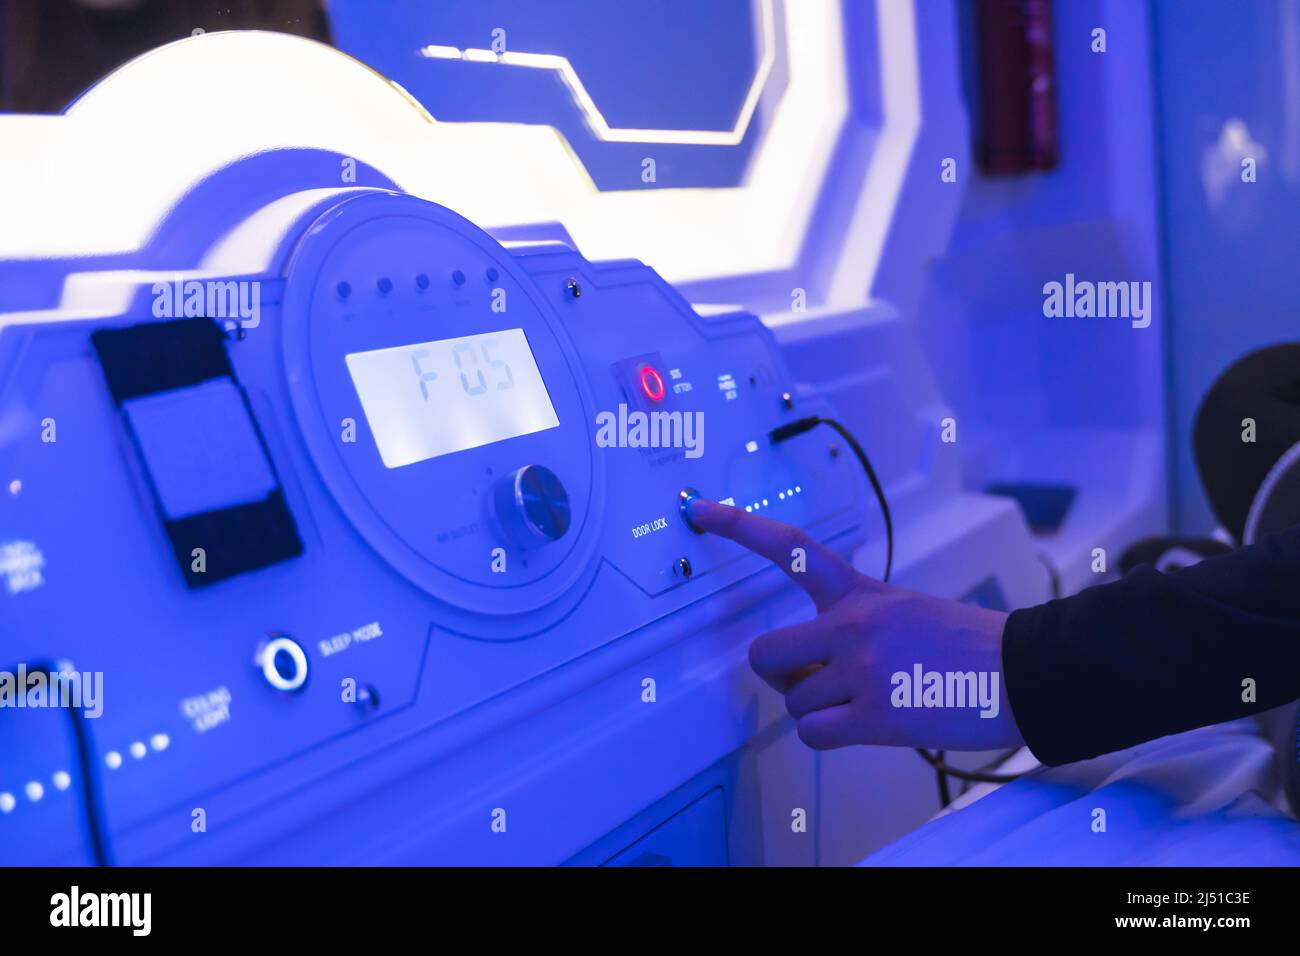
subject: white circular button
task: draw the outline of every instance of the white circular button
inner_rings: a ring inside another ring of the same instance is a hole
[[[259,661],[264,678],[274,689],[285,692],[295,692],[301,689],[305,683],[308,675],[308,660],[301,646],[291,638],[280,636],[267,641],[262,647]]]

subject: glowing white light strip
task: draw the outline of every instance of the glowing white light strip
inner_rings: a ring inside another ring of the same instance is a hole
[[[59,302],[56,308],[0,313],[0,330],[9,325],[102,318],[121,315],[127,310],[141,286],[151,287],[156,283],[172,283],[185,280],[226,279],[231,274],[211,269],[190,269],[186,270],[111,270],[71,273],[64,279]]]
[[[736,121],[730,130],[686,130],[614,128],[609,125],[568,58],[561,55],[506,51],[499,55],[490,50],[434,45],[424,46],[418,53],[428,58],[453,59],[556,71],[569,91],[592,133],[601,141],[720,146],[735,146],[742,142],[752,121],[759,100],[775,63],[774,22],[773,0],[764,0],[761,4],[762,56]]]
[[[83,96],[66,116],[0,116],[0,202],[8,228],[0,230],[0,260],[100,255],[141,249],[194,183],[245,156],[283,148],[328,150],[381,170],[403,190],[445,205],[484,227],[562,222],[564,233],[591,259],[641,258],[675,284],[768,273],[795,265],[814,222],[816,200],[849,117],[848,69],[838,0],[803,0],[784,9],[783,38],[790,74],[739,186],[719,189],[692,187],[598,191],[560,135],[551,127],[513,123],[438,123],[400,87],[337,50],[300,38],[274,33],[213,33],[177,42],[133,61]],[[855,212],[850,236],[820,251],[812,271],[830,270],[845,295],[836,305],[863,301],[878,258],[878,230],[887,230],[915,135],[919,104],[915,61],[914,36],[912,4],[902,0],[879,7],[892,21],[880,31],[880,50],[891,58],[886,85],[885,135],[895,146],[876,155],[844,193]],[[280,233],[256,214],[192,262],[167,262],[167,267],[215,269],[229,275],[262,272]],[[61,307],[107,307],[111,296],[71,278]],[[301,198],[294,196],[264,215],[283,224]],[[54,310],[5,315],[4,321],[52,321]],[[704,301],[729,302],[741,293],[730,287],[726,292],[699,291]],[[826,302],[812,274],[799,274],[813,302]],[[884,218],[875,224],[864,194],[877,196]],[[114,151],[89,148],[104,141],[124,144]],[[168,136],[157,136],[160,117],[167,117]]]
[[[461,59],[462,51],[458,48],[453,46],[433,45],[428,45],[420,50],[420,55],[430,58],[457,59]]]
[[[842,247],[853,254],[841,256],[832,275],[824,305],[830,310],[850,308],[864,301],[872,287],[888,235],[893,227],[901,190],[919,134],[922,117],[919,88],[915,13],[909,5],[884,3],[877,6],[883,122],[864,185],[859,194]]]

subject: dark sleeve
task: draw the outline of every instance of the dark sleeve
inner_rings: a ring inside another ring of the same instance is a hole
[[[1058,765],[1133,746],[1150,739],[1269,710],[1300,697],[1300,527],[1268,537],[1260,543],[1167,575],[1144,565],[1117,582],[1092,587],[1070,597],[1013,612],[1007,620],[1002,641],[1002,665],[1011,711],[1030,750],[1045,764]],[[1254,681],[1254,702],[1247,693],[1247,679]]]

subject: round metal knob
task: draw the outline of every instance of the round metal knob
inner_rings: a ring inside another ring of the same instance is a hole
[[[552,470],[540,465],[527,465],[502,479],[497,485],[496,498],[497,514],[503,525],[519,545],[525,547],[557,540],[567,532],[571,521],[570,499],[562,483]]]

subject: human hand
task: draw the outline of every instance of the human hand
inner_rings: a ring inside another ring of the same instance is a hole
[[[1001,672],[1001,639],[1007,614],[888,585],[866,576],[796,527],[705,499],[694,499],[689,508],[690,520],[703,530],[729,538],[775,563],[811,597],[818,611],[816,618],[759,636],[750,646],[749,657],[754,671],[783,696],[802,741],[818,750],[855,744],[875,744],[973,751],[1023,745],[1010,709]]]

